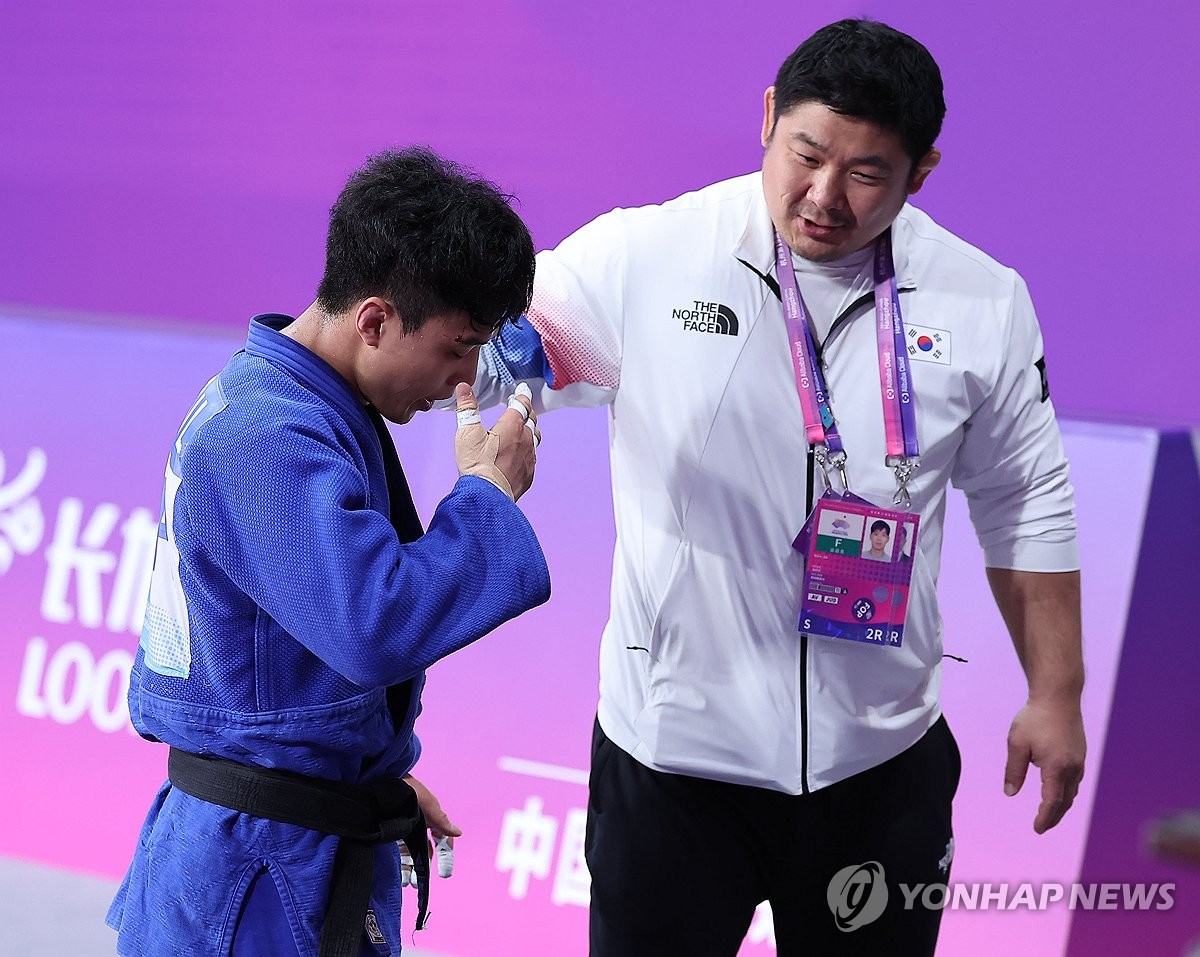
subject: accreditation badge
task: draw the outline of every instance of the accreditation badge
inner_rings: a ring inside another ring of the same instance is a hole
[[[802,634],[820,638],[839,639],[892,647],[902,647],[913,559],[918,533],[919,515],[878,506],[851,494],[844,496],[828,493],[819,500],[794,545],[805,556],[801,607],[798,626]]]

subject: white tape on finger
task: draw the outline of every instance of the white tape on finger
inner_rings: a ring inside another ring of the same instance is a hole
[[[533,437],[535,450],[539,446],[541,440],[534,421],[531,419],[526,419],[525,426],[530,432]]]
[[[507,407],[520,413],[524,421],[528,424],[530,413],[528,407],[517,398],[515,394],[508,401]]]
[[[401,841],[397,843],[400,850],[401,864],[401,880],[402,886],[417,887],[417,876],[415,870],[415,863],[405,842]]]
[[[437,864],[438,877],[445,878],[452,876],[454,864],[454,851],[449,837],[443,837],[436,840],[435,849]]]
[[[457,412],[457,424],[459,428],[476,424],[483,422],[478,409],[469,409],[467,410],[461,410]]]

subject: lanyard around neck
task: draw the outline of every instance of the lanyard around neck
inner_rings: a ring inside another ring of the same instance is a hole
[[[874,258],[876,333],[886,445],[885,463],[895,471],[898,484],[896,503],[908,503],[907,481],[919,462],[919,448],[915,418],[915,399],[896,282],[890,228],[877,239]],[[848,490],[844,465],[846,454],[833,415],[812,334],[812,322],[799,291],[790,249],[776,232],[776,263],[792,358],[808,441],[829,482],[828,465],[833,465],[840,472],[844,488]]]

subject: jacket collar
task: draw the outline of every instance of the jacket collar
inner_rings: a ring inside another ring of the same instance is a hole
[[[774,230],[763,192],[762,173],[758,172],[748,177],[754,186],[748,191],[749,199],[744,227],[732,250],[734,257],[747,263],[762,275],[772,275],[775,264]]]
[[[354,394],[345,379],[330,365],[309,349],[282,333],[283,329],[293,321],[293,317],[280,314],[260,314],[251,318],[247,339],[246,352],[266,359],[278,366],[286,369],[309,389],[339,411],[347,422],[365,424],[368,429],[372,428],[364,406]]]

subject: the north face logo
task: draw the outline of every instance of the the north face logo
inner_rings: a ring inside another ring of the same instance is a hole
[[[681,321],[683,330],[738,336],[738,318],[728,306],[713,302],[694,301],[691,308],[678,308],[673,310],[672,318]]]

